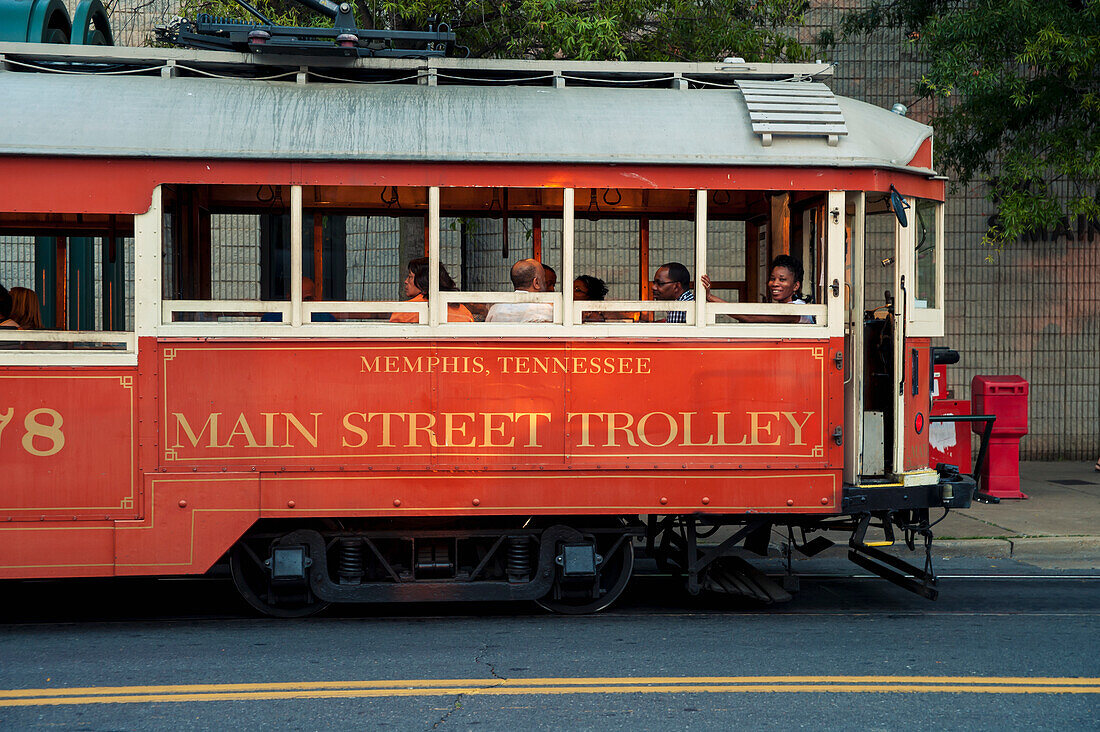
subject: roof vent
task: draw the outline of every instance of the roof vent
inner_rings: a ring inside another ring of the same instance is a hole
[[[771,146],[773,135],[802,136],[826,136],[829,146],[837,146],[840,136],[848,134],[842,111],[832,91],[824,84],[815,82],[795,81],[737,81],[747,105],[754,133],[760,135],[762,146]]]

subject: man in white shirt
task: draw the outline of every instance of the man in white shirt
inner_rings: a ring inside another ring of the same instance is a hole
[[[496,303],[489,310],[484,322],[553,322],[553,303]],[[547,292],[545,273],[542,265],[535,259],[524,259],[514,264],[511,269],[510,277],[516,292]]]

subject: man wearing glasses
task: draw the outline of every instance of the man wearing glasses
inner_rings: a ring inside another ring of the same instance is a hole
[[[683,264],[676,262],[670,262],[659,267],[654,276],[652,284],[652,292],[655,300],[672,301],[695,301],[694,291],[691,287],[691,279],[689,271]],[[686,311],[669,311],[664,322],[671,323],[686,323]]]

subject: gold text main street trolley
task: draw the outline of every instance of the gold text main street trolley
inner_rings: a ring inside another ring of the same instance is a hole
[[[690,590],[768,588],[716,560],[738,545],[763,553],[775,534],[809,554],[823,546],[815,531],[846,530],[853,560],[910,589],[934,597],[934,575],[868,544],[868,530],[931,543],[930,524],[947,508],[968,506],[976,489],[970,477],[928,463],[932,338],[943,334],[943,179],[933,171],[932,129],[899,115],[831,93],[827,65],[667,64],[371,59],[294,62],[224,52],[0,45],[0,282],[36,291],[44,329],[0,331],[0,575],[4,578],[202,574],[224,560],[249,603],[273,615],[309,614],[330,603],[414,600],[533,600],[565,613],[595,611],[611,603],[629,582],[637,552],[684,576]],[[783,253],[803,263],[802,303],[768,303],[769,261]],[[696,300],[652,298],[654,271],[671,261],[685,265]],[[508,281],[512,263],[534,258],[557,272],[555,290],[525,291]],[[497,304],[542,305],[543,322],[500,322],[484,316]],[[411,260],[428,258],[425,297],[406,299],[402,288]],[[604,300],[579,299],[571,284],[584,274],[607,284]],[[705,274],[723,303],[703,298]]]

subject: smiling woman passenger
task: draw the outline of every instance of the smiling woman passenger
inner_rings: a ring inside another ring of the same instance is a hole
[[[801,289],[804,270],[799,259],[789,255],[779,255],[772,260],[768,284],[769,302],[780,304],[806,304]],[[758,323],[815,323],[814,316],[782,315],[761,315],[735,314],[730,316],[741,322]],[[702,281],[708,302],[726,302],[710,293],[711,282],[708,276],[704,275]]]

